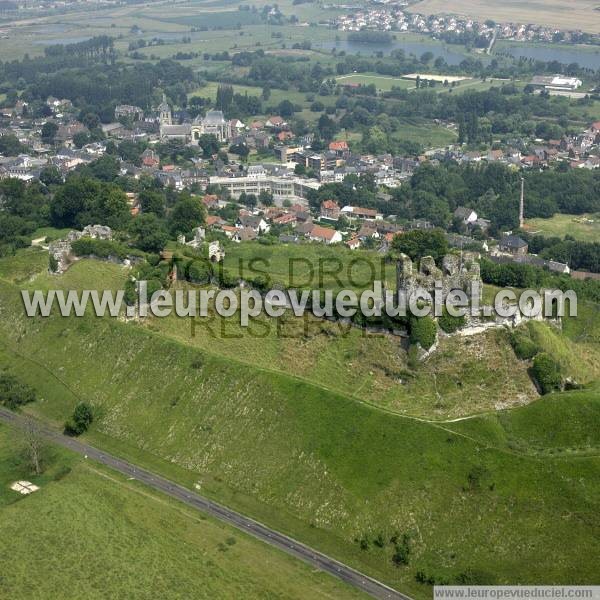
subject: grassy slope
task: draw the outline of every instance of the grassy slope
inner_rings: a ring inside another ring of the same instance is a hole
[[[492,441],[501,447],[540,456],[554,455],[559,456],[583,456],[597,454],[600,450],[600,404],[597,400],[599,391],[597,387],[589,391],[575,391],[549,396],[528,406],[450,424],[452,430],[484,440]]]
[[[20,443],[19,433],[0,426],[0,569],[0,595],[5,598],[157,598],[180,598],[183,589],[185,597],[204,598],[322,598],[356,598],[364,597],[331,578],[239,532],[125,480],[117,474],[88,463],[54,447],[48,447],[48,470],[42,477],[32,477],[17,448]],[[25,499],[7,488],[12,482],[22,478],[35,480],[42,489]]]
[[[91,439],[189,484],[200,483],[202,491],[296,536],[421,597],[429,591],[413,582],[416,569],[456,574],[470,568],[487,573],[486,579],[504,582],[589,582],[594,572],[592,563],[581,559],[581,547],[589,558],[598,552],[598,458],[544,459],[514,454],[483,418],[469,421],[470,432],[461,431],[466,422],[440,426],[396,417],[359,404],[339,394],[278,374],[261,370],[149,334],[140,327],[89,320],[22,320],[12,303],[13,288],[1,286],[2,326],[9,342],[0,355],[1,362],[37,387],[43,399],[33,409],[60,424],[76,402],[76,394],[92,401],[99,415]],[[365,534],[372,537],[381,530],[387,538],[396,531],[412,535],[411,565],[400,570],[391,565],[391,547],[361,551],[353,540]],[[575,400],[596,408],[599,395],[590,393]],[[67,386],[63,385],[42,368],[47,365]],[[476,486],[468,484],[475,471]]]
[[[529,401],[538,395],[527,374],[527,365],[517,360],[507,342],[507,334],[502,331],[490,332],[480,337],[442,339],[438,352],[417,371],[410,370],[400,337],[368,333],[361,330],[308,317],[303,319],[287,316],[277,320],[262,316],[254,320],[248,328],[240,327],[236,319],[222,319],[212,311],[210,319],[196,319],[194,330],[190,321],[173,316],[165,319],[148,319],[143,326],[163,336],[195,348],[271,371],[290,373],[303,380],[316,383],[320,386],[404,414],[441,418],[457,417]],[[32,280],[30,286],[43,289],[58,285],[66,288],[89,289],[97,287],[116,288],[124,280],[125,272],[115,265],[83,260],[72,267],[63,277],[57,278],[41,274]],[[361,258],[354,267],[346,267],[339,275],[339,285],[328,273],[335,265],[324,262],[323,286],[344,287],[351,280],[359,290],[368,284],[372,272]],[[279,249],[257,245],[258,256],[270,260],[272,266],[269,271],[277,281],[284,282],[288,276],[283,258],[296,256],[297,249]],[[327,260],[335,256],[329,249],[320,249],[316,246],[302,246],[307,258],[315,265],[313,282],[305,278],[308,271],[302,263],[295,281],[300,284],[319,285],[319,259]],[[22,256],[0,262],[0,271],[22,273],[27,262]],[[246,254],[234,248],[227,266],[233,268],[239,258],[244,258],[244,267],[237,272],[247,272]],[[378,266],[389,280],[393,277],[392,265]],[[356,253],[342,252],[343,263],[359,258]],[[27,253],[34,271],[39,254]]]

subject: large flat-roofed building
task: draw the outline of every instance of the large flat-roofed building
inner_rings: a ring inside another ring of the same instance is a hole
[[[216,176],[208,178],[211,185],[217,185],[229,190],[233,198],[238,198],[242,193],[259,195],[261,191],[266,191],[271,193],[275,201],[281,202],[287,199],[293,201],[306,200],[309,190],[318,190],[320,187],[320,183],[316,181],[297,178],[290,178],[274,176],[252,177],[245,176],[239,177],[221,177]]]
[[[581,80],[574,77],[566,77],[559,75],[555,75],[553,76],[537,76],[532,79],[531,83],[534,87],[557,91],[574,91],[580,88],[584,84]]]

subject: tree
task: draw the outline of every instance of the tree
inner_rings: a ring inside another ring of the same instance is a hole
[[[331,140],[334,136],[337,131],[337,126],[335,122],[327,115],[324,114],[319,118],[317,127],[320,134],[325,140]]]
[[[252,210],[256,207],[258,202],[257,198],[255,194],[246,194],[243,202],[246,206],[248,208]],[[241,197],[240,200],[241,202]]]
[[[203,224],[206,217],[206,210],[203,204],[197,199],[188,196],[180,199],[175,205],[169,218],[169,226],[171,234],[175,237],[180,234],[189,235],[192,229]]]
[[[210,158],[212,155],[217,154],[220,148],[220,145],[215,135],[211,134],[204,134],[199,137],[198,144],[202,149],[204,158]]]
[[[543,394],[547,394],[561,389],[562,383],[562,377],[560,371],[560,366],[551,356],[546,353],[541,353],[534,357],[532,370],[532,374],[539,386]]]
[[[144,251],[158,253],[164,248],[168,240],[168,233],[162,221],[153,213],[142,214],[132,220],[130,227],[130,232],[134,238],[134,245],[138,248]]]
[[[279,103],[278,107],[278,111],[281,117],[288,118],[292,117],[295,111],[295,108],[292,102],[286,99]]]
[[[104,182],[111,182],[115,180],[119,174],[120,170],[119,162],[115,156],[105,155],[100,158],[92,162],[83,169],[84,172],[89,171],[92,176]]]
[[[245,144],[242,143],[238,144],[234,144],[229,147],[229,152],[237,155],[244,160],[248,156],[249,152],[249,147]]]
[[[455,333],[459,329],[465,325],[466,320],[464,316],[456,317],[449,314],[445,308],[444,309],[443,313],[438,320],[439,325],[441,329],[445,332],[449,334]]]
[[[49,165],[44,167],[40,173],[39,180],[47,186],[52,185],[57,185],[62,183],[63,179],[62,175],[60,171],[55,165]]]
[[[51,121],[46,121],[42,127],[41,132],[41,136],[42,140],[46,143],[52,144],[56,135],[58,131],[58,125]]]
[[[17,137],[13,134],[9,134],[0,136],[0,154],[3,154],[5,156],[16,156],[24,152],[28,151],[27,147],[20,143]]]
[[[102,183],[97,180],[77,175],[73,175],[68,178],[64,185],[59,188],[52,200],[50,206],[50,215],[52,223],[58,227],[83,227],[90,224],[97,223],[105,224],[114,228],[121,228],[130,220],[130,215],[125,194],[121,189],[115,186]]]
[[[39,475],[43,472],[42,463],[44,446],[41,438],[33,423],[29,422],[25,425],[24,433],[25,451],[32,469],[35,475]]]
[[[417,230],[411,231],[401,236],[396,236],[392,243],[392,248],[395,253],[401,254],[405,254],[413,260],[419,260],[425,256],[432,256],[436,261],[442,258],[448,252],[448,246],[444,231],[437,229],[433,230]]]
[[[143,190],[139,195],[139,200],[142,212],[145,213],[152,213],[159,217],[163,217],[165,212],[165,197],[163,193],[155,190]]]
[[[424,317],[422,318],[412,318],[410,321],[410,341],[414,344],[420,344],[423,349],[427,351],[434,345],[437,337],[437,327],[435,321],[430,317]]]
[[[29,386],[11,375],[3,374],[0,377],[0,404],[12,410],[24,405],[35,401],[36,397],[35,391]]]
[[[187,271],[187,276],[190,281],[197,284],[205,284],[210,282],[212,275],[211,269],[209,264],[204,261],[196,260],[189,264]]]
[[[268,207],[273,205],[273,197],[272,193],[266,190],[262,190],[259,194],[258,199],[259,203],[263,206],[267,206]]]
[[[76,436],[80,435],[86,431],[93,421],[93,411],[91,406],[87,403],[81,402],[75,408],[72,417],[65,425],[65,433]]]
[[[220,84],[217,89],[216,100],[216,107],[224,112],[227,112],[231,106],[233,100],[234,92],[233,86],[225,84]]]
[[[73,135],[73,142],[76,148],[80,149],[84,146],[90,142],[90,138],[88,134],[85,132],[79,132]]]
[[[100,120],[97,114],[89,112],[82,115],[80,119],[83,124],[90,130],[97,128],[100,124]]]

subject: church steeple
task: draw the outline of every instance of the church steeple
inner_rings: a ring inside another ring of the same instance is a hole
[[[161,104],[158,106],[159,118],[159,125],[172,125],[172,119],[171,110],[167,100],[166,96],[163,92],[163,96]]]

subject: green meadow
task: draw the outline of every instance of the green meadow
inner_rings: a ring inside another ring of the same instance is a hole
[[[600,215],[587,214],[579,215],[557,214],[551,218],[545,219],[527,219],[526,226],[529,231],[538,233],[546,237],[559,237],[563,238],[568,235],[580,241],[593,242],[600,242]]]
[[[229,526],[218,522],[126,479],[120,475],[50,445],[43,447],[45,474],[37,477],[32,475],[22,449],[22,434],[0,425],[0,564],[1,568],[0,595],[4,598],[139,598],[180,598],[183,590],[186,597],[203,598],[307,598],[363,598],[358,592]],[[35,482],[41,489],[28,496],[23,496],[9,489],[13,482],[22,479]]]

